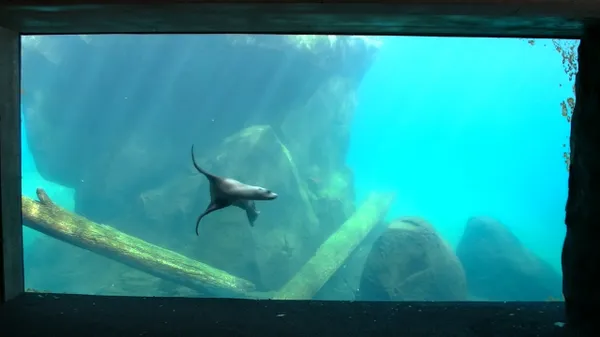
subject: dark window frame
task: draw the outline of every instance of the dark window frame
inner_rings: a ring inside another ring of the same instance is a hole
[[[19,1],[20,5],[0,5],[0,69],[0,151],[1,207],[0,236],[2,247],[0,258],[0,304],[9,301],[24,293],[24,278],[21,209],[20,72],[21,35],[38,34],[143,33],[228,33],[401,35],[544,38],[563,38],[576,39],[582,36],[584,20],[600,18],[600,2],[591,0],[522,0],[509,5],[500,0],[449,0],[445,2],[428,0],[396,0],[338,4],[329,0],[301,2],[290,1],[254,3],[250,1],[201,3],[201,1],[174,2],[165,0],[134,3],[127,1],[78,1],[75,6],[72,1]]]

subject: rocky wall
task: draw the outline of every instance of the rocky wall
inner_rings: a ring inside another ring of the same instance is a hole
[[[358,85],[376,55],[380,42],[371,38],[323,36],[209,35],[119,35],[115,36],[70,36],[26,37],[23,43],[23,101],[26,108],[24,118],[29,143],[39,171],[44,178],[74,189],[76,212],[98,222],[107,224],[251,280],[267,290],[280,287],[314,251],[318,245],[352,213],[354,196],[351,171],[344,164]],[[243,212],[233,208],[213,213],[202,221],[199,238],[194,233],[195,218],[208,204],[207,180],[192,168],[189,150],[193,143],[201,165],[213,173],[268,187],[281,195],[275,202],[257,202],[261,214],[253,229],[249,226]],[[29,281],[51,276],[54,284],[72,284],[83,292],[93,292],[94,287],[81,289],[81,277],[71,277],[64,266],[81,264],[87,253],[52,240],[42,240],[37,244],[40,252],[54,251],[52,258],[40,253],[29,256],[31,266]],[[156,294],[156,287],[122,285],[128,295],[135,288],[138,294]],[[111,282],[119,287],[119,272],[115,271]],[[112,262],[95,260],[94,264],[108,264]]]

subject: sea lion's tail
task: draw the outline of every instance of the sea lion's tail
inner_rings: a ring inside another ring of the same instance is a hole
[[[204,175],[208,178],[211,178],[215,176],[211,174],[200,167],[197,163],[195,159],[194,150],[194,146],[192,143],[191,151],[191,155],[193,164],[197,171]]]

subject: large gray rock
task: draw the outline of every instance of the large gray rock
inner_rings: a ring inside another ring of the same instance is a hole
[[[467,289],[465,275],[462,267],[454,253],[444,240],[440,237],[434,227],[423,219],[411,217],[403,217],[392,222],[389,227],[374,243],[364,266],[359,291],[357,298],[361,300],[420,301],[461,301],[467,299]]]
[[[540,258],[526,247],[520,241],[506,226],[494,219],[486,217],[474,217],[469,220],[457,248],[457,254],[464,267],[467,276],[469,291],[473,296],[489,300],[504,301],[542,301],[561,298],[561,275],[552,268],[550,264]]]

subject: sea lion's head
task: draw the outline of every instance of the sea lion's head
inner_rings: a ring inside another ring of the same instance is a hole
[[[275,199],[279,196],[278,195],[270,190],[267,189],[259,186],[253,186],[253,200],[271,200]]]

